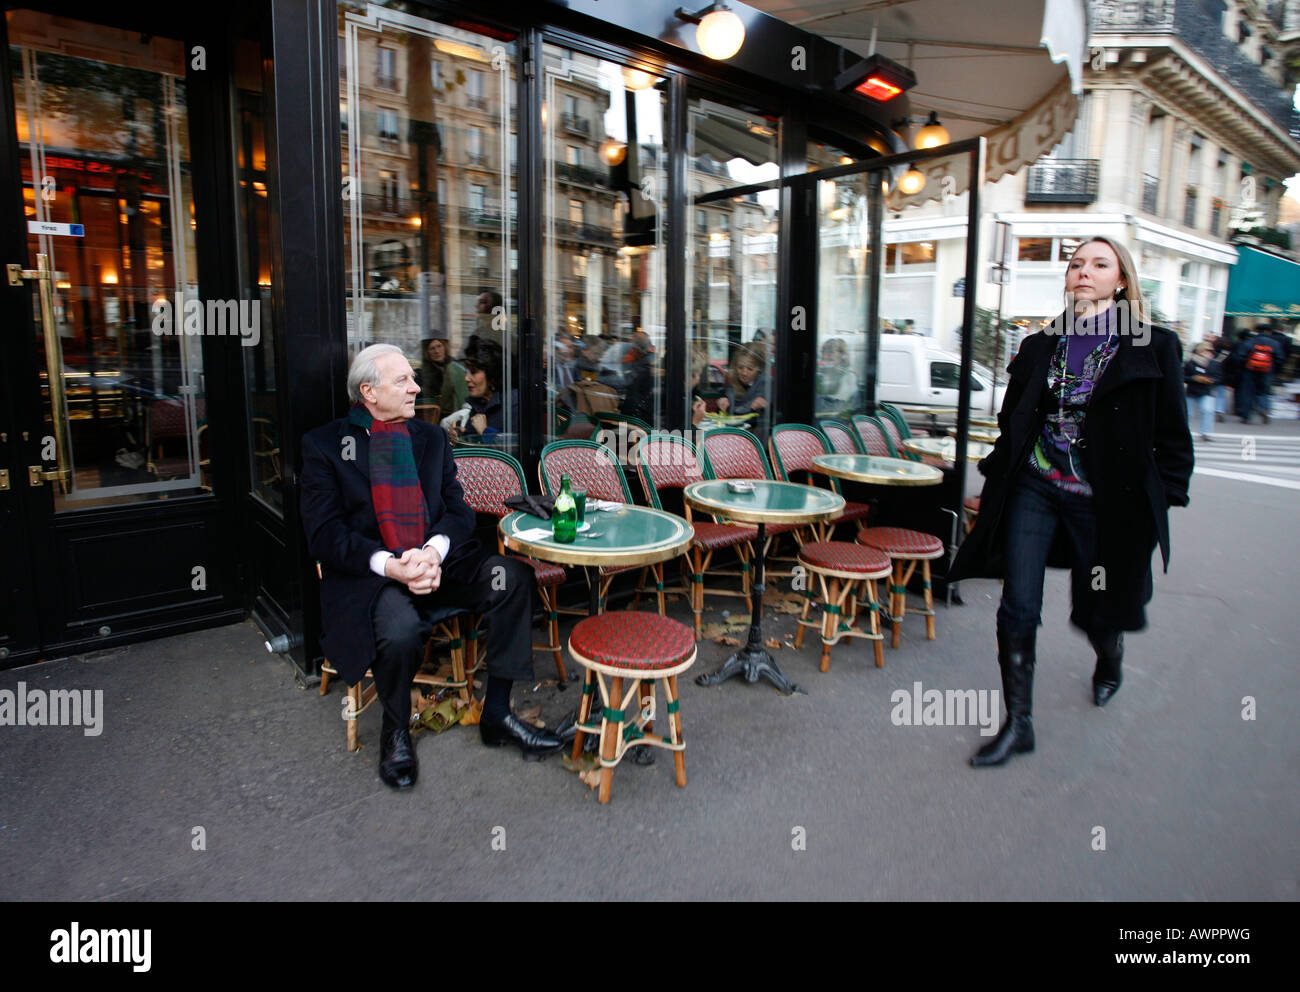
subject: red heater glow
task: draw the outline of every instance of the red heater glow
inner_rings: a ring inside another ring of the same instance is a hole
[[[855,87],[855,91],[879,101],[888,101],[902,92],[902,88],[874,75],[869,77],[862,83]]]

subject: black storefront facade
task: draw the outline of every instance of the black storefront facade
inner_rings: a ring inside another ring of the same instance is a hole
[[[474,333],[502,342],[507,392],[515,396],[501,441],[534,479],[539,450],[557,435],[580,353],[602,380],[615,382],[624,411],[661,429],[686,427],[692,391],[724,377],[739,352],[765,361],[772,422],[807,422],[871,407],[882,273],[925,262],[923,247],[883,244],[881,217],[903,205],[897,179],[914,159],[973,191],[961,208],[975,231],[982,146],[976,141],[910,157],[890,123],[907,115],[906,92],[884,102],[852,93],[855,54],[744,7],[745,45],[725,63],[697,53],[692,26],[663,1],[496,5],[274,1],[114,10],[74,2],[10,6],[0,53],[0,233],[7,273],[0,310],[0,561],[7,575],[0,603],[0,668],[251,618],[305,676],[319,667],[317,593],[297,514],[296,468],[301,434],[346,412],[345,375],[352,353],[376,340],[398,344],[418,369],[426,340],[441,337],[455,356]]]

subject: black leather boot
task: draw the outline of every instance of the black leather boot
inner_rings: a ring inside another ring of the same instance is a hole
[[[1117,691],[1122,681],[1121,664],[1123,656],[1123,641],[1122,632],[1116,631],[1090,632],[1089,639],[1096,653],[1096,664],[1093,676],[1094,701],[1097,706],[1104,706]]]
[[[1032,752],[1035,745],[1031,715],[1033,674],[1035,662],[1036,630],[1026,634],[1012,634],[998,630],[999,658],[1007,717],[996,738],[970,758],[970,765],[977,767],[996,766],[1004,764],[1013,754]]]

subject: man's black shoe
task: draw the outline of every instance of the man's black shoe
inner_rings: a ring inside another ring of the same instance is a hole
[[[499,747],[511,744],[518,746],[524,757],[539,757],[551,754],[564,749],[564,743],[557,737],[520,720],[512,713],[508,713],[505,717],[498,721],[480,720],[480,737],[485,746]]]
[[[413,787],[418,777],[418,761],[415,755],[409,732],[405,729],[399,729],[384,735],[381,741],[381,757],[379,765],[379,776],[384,783],[394,789],[403,790]]]

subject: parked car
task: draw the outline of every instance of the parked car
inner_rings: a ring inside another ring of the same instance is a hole
[[[880,336],[876,400],[900,405],[957,407],[960,382],[961,355],[938,348],[930,339],[923,336],[886,334]],[[997,413],[1006,389],[1005,377],[994,390],[991,371],[975,362],[970,373],[971,413]]]

